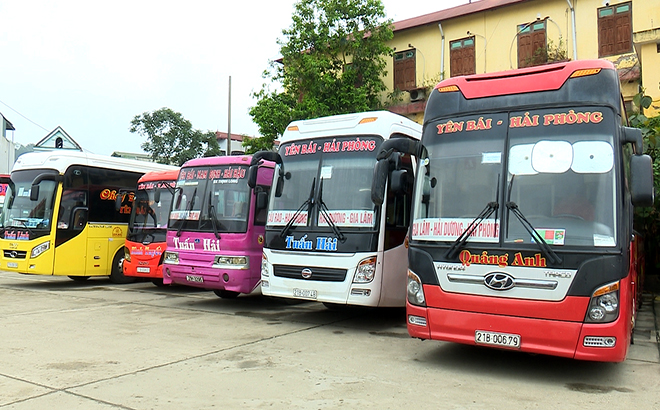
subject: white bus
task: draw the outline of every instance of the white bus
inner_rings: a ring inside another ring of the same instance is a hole
[[[373,181],[375,158],[383,144],[406,145],[421,139],[421,126],[410,119],[386,111],[377,111],[342,115],[292,122],[282,136],[278,153],[262,152],[255,155],[251,164],[256,165],[262,157],[278,163],[273,182],[274,191],[270,197],[261,272],[261,287],[263,295],[320,301],[329,307],[356,305],[378,307],[405,306],[407,263],[407,250],[404,245],[409,223],[414,163],[411,154],[390,156],[388,177],[390,188],[382,203],[373,203],[371,196],[372,183],[387,184],[385,180]]]
[[[149,162],[124,159],[83,153],[54,150],[54,151],[27,153],[18,158],[11,173],[4,206],[0,215],[0,248],[3,252],[0,261],[0,269],[26,274],[70,276],[73,280],[85,280],[92,276],[109,276],[115,282],[120,283],[133,279],[124,277],[121,267],[124,255],[124,245],[134,192],[139,178],[148,171],[177,169],[173,167]],[[116,200],[120,191],[128,194],[120,196],[121,204],[117,208]]]

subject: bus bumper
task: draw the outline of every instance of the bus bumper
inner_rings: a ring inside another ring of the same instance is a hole
[[[256,288],[259,283],[259,272],[254,269],[232,269],[210,268],[206,267],[180,264],[176,265],[163,264],[163,276],[164,284],[176,284],[212,290],[224,290],[246,294],[250,293]]]
[[[625,360],[630,342],[630,327],[621,322],[627,316],[624,311],[620,312],[619,319],[611,323],[599,324],[544,318],[522,317],[509,314],[499,314],[465,311],[458,308],[434,307],[420,307],[407,303],[407,328],[411,337],[476,345],[475,332],[481,331],[520,335],[520,349],[496,346],[498,348],[518,350],[525,352],[549,355],[584,360],[610,362],[620,362]],[[598,347],[598,341],[612,340],[616,341],[613,347],[602,345]],[[472,306],[469,301],[463,306]],[[435,304],[432,299],[427,303]]]

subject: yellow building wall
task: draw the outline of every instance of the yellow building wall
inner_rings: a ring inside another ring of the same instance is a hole
[[[546,19],[546,35],[549,46],[563,48],[567,59],[573,59],[576,51],[578,59],[598,59],[598,9],[606,5],[604,0],[534,0],[454,18],[440,22],[444,36],[444,41],[437,23],[397,32],[388,44],[398,52],[414,48],[416,52],[416,87],[431,87],[441,79],[450,76],[450,42],[471,36],[475,37],[475,73],[493,72],[518,68],[517,59],[517,36],[518,26],[539,19]],[[660,0],[633,0],[632,5],[633,31],[636,32],[660,27]],[[643,82],[647,92],[657,103],[660,99],[660,72],[655,44],[644,45],[644,58],[642,70]],[[625,69],[639,64],[638,56],[634,51],[629,54],[609,57],[619,68]],[[627,100],[639,91],[638,80],[622,84],[622,93]],[[394,82],[393,59],[389,57],[385,85],[392,91]],[[405,104],[410,102],[408,93],[398,94],[399,103]],[[575,34],[573,30],[572,14],[569,3],[573,6],[575,14]],[[575,51],[572,44],[575,36],[577,46]],[[608,2],[613,5],[627,2]],[[419,115],[410,115],[415,121]],[[383,95],[384,102],[388,96]]]

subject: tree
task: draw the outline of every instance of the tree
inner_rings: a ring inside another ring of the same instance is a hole
[[[384,57],[392,54],[392,50],[385,43],[393,37],[390,20],[385,20],[384,8],[380,0],[301,0],[295,4],[292,26],[282,31],[286,39],[278,41],[282,58],[281,62],[270,62],[270,70],[264,71],[264,78],[280,84],[283,91],[271,91],[268,84],[264,84],[259,92],[253,93],[258,103],[248,111],[260,130],[261,139],[249,141],[250,149],[256,147],[270,149],[275,139],[282,134],[288,123],[292,120],[314,118],[330,115],[371,110],[381,108],[380,94],[387,89],[381,78],[385,75],[386,62]]]
[[[150,153],[153,161],[161,163],[180,166],[187,161],[194,158],[220,155],[221,151],[214,132],[210,131],[204,132],[192,128],[192,124],[179,113],[164,107],[151,113],[146,112],[133,118],[130,128],[130,133],[136,133],[148,139],[141,146],[145,152]]]

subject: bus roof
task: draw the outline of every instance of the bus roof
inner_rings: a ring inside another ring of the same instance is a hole
[[[165,181],[177,181],[180,169],[176,167],[176,169],[164,171],[153,171],[146,173],[140,178],[138,182]]]
[[[456,86],[467,99],[543,91],[557,90],[576,72],[582,70],[616,70],[612,62],[605,60],[578,60],[498,72],[474,75],[453,77],[442,81],[436,85],[435,90],[446,88]],[[539,81],[540,76],[543,80]]]
[[[280,139],[281,143],[293,140],[315,137],[327,137],[358,134],[367,135],[379,135],[387,139],[393,134],[398,133],[410,136],[416,139],[420,139],[422,129],[421,125],[403,116],[387,111],[371,111],[358,113],[343,114],[306,120],[299,120],[291,122]]]
[[[73,165],[81,165],[99,168],[114,169],[144,173],[159,170],[163,171],[170,170],[176,170],[177,167],[155,163],[94,154],[82,152],[61,151],[55,150],[54,151],[36,152],[25,153],[18,158],[15,163],[12,172],[15,171],[29,169],[52,169],[57,170],[60,174],[64,174],[69,167]]]
[[[186,162],[182,167],[206,166],[229,165],[245,165],[249,166],[252,159],[252,155],[233,155],[229,156],[220,156],[201,158],[193,159]],[[263,161],[262,164],[268,167],[274,168],[275,163],[268,161]]]
[[[198,158],[190,160],[183,164],[182,168],[185,167],[202,166],[225,165],[244,165],[249,166],[251,161],[252,155],[232,155],[230,156],[218,156],[212,157]]]

